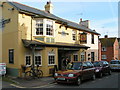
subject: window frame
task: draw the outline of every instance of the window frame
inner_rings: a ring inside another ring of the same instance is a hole
[[[32,64],[32,56],[30,55],[25,55],[25,65],[27,66],[31,66]],[[26,56],[30,56],[30,65],[27,65],[26,62]]]
[[[73,54],[73,59],[74,61],[78,61],[78,54]],[[77,60],[75,60],[75,56],[77,56]]]
[[[39,63],[39,66],[43,66],[42,65],[42,55],[40,54],[38,54],[34,56],[34,65],[37,66],[36,61],[36,57],[40,56],[41,60],[41,65]]]
[[[8,51],[9,55],[8,53],[9,63],[10,64],[14,64],[14,49],[10,49]],[[10,52],[10,51],[12,50],[12,58]],[[11,59],[12,59],[12,60],[11,61]]]
[[[107,55],[102,55],[101,54],[102,59],[107,59]],[[102,57],[104,56],[105,58]]]
[[[107,51],[107,47],[103,46],[102,49],[102,51]]]
[[[55,65],[55,54],[53,54],[49,53],[48,56],[48,64],[49,66],[54,65]],[[54,64],[50,64],[49,61],[49,56],[54,56]]]
[[[94,44],[95,43],[95,39],[94,34],[91,34],[91,44]]]
[[[36,36],[41,36],[44,35],[44,25],[43,20],[36,20],[36,21],[35,34]],[[37,34],[39,35],[36,34],[37,33],[37,29],[39,29],[39,33],[42,31],[42,34]],[[42,23],[42,27],[41,25]],[[38,25],[38,26],[37,27],[37,25]],[[41,29],[42,29],[43,30],[41,30]]]

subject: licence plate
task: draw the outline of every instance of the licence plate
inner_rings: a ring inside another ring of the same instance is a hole
[[[65,80],[65,78],[56,78],[59,80]]]

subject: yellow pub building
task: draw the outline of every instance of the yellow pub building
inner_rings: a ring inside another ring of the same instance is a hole
[[[76,23],[59,17],[53,14],[53,6],[51,2],[47,2],[45,6],[45,10],[40,10],[17,2],[1,2],[0,4],[0,8],[2,11],[2,20],[1,18],[2,26],[2,63],[6,63],[7,69],[7,74],[13,76],[18,77],[22,77],[22,70],[21,65],[29,66],[31,65],[35,65],[33,66],[39,65],[40,69],[44,72],[43,73],[44,76],[48,76],[52,75],[52,71],[55,65],[56,65],[59,70],[63,69],[62,68],[62,60],[66,58],[68,58],[72,61],[88,61],[86,60],[94,61],[98,60],[98,39],[100,34],[95,31],[96,30],[91,30],[89,27],[89,22],[88,20],[84,21],[81,19],[80,23]]]

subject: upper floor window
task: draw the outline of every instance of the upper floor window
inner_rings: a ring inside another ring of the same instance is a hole
[[[84,33],[80,33],[80,43],[85,43],[86,45],[87,41],[87,33],[83,32]]]
[[[106,48],[107,47],[102,47],[102,51],[107,51]]]
[[[72,34],[72,39],[75,40],[76,40],[76,33],[73,29]]]
[[[9,49],[9,63],[12,63],[13,65],[14,61],[14,49]]]
[[[91,43],[94,44],[94,34],[91,34]]]
[[[43,21],[42,20],[38,20],[37,22],[36,20],[36,35],[43,35]]]
[[[51,37],[53,34],[53,21],[49,20],[47,20],[46,25],[46,35],[50,35]]]

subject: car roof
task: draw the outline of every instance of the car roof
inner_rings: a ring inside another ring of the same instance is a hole
[[[120,60],[110,60],[113,61],[120,61]]]

